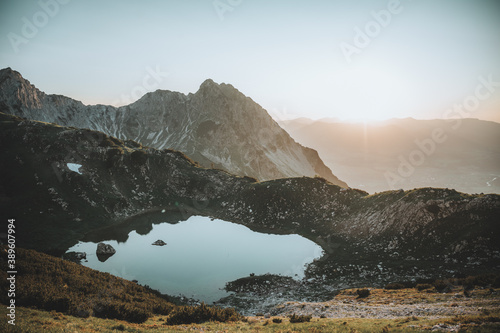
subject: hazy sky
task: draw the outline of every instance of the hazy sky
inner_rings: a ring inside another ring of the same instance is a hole
[[[470,0],[333,1],[195,0],[147,1],[50,0],[32,1],[2,0],[0,6],[0,67],[12,67],[44,92],[62,94],[80,100],[86,104],[126,104],[146,91],[165,89],[186,93],[195,92],[205,79],[210,78],[219,83],[230,83],[277,117],[339,118],[345,120],[366,120],[396,117],[439,118],[446,116],[463,116],[500,121],[500,1]],[[469,109],[461,112],[446,110],[464,102],[469,103]]]

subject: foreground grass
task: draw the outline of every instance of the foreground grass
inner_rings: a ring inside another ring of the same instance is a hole
[[[136,324],[118,320],[104,319],[94,317],[84,318],[75,317],[52,311],[51,312],[26,308],[18,308],[16,312],[16,326],[9,325],[6,320],[2,319],[0,326],[0,332],[178,332],[187,331],[210,332],[350,332],[417,332],[428,331],[438,324],[443,324],[450,328],[461,323],[459,332],[500,332],[500,313],[463,317],[455,317],[435,319],[429,319],[414,317],[395,319],[339,319],[313,318],[311,322],[293,324],[286,318],[281,317],[282,323],[273,323],[272,319],[277,318],[249,317],[243,321],[228,323],[209,322],[202,324],[196,324],[172,326],[165,325],[168,316],[156,316],[152,317],[142,324]],[[1,310],[2,318],[6,317],[5,310]]]

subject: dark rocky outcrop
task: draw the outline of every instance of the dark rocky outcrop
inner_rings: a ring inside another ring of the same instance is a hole
[[[84,252],[75,252],[71,251],[73,252],[68,252],[64,253],[63,258],[63,259],[71,261],[76,263],[80,263],[81,261],[86,259],[86,253]]]
[[[116,253],[116,251],[111,245],[107,244],[101,242],[97,244],[97,248],[96,253],[98,255],[112,255]]]
[[[101,242],[97,244],[96,254],[98,258],[99,261],[104,262],[116,253],[116,250],[110,245]]]

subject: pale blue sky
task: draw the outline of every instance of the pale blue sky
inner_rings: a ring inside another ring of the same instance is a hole
[[[89,104],[124,104],[146,90],[165,89],[186,93],[195,92],[205,79],[210,78],[219,83],[230,83],[278,117],[338,118],[348,120],[365,120],[395,117],[441,118],[448,108],[474,94],[480,75],[500,83],[500,2],[492,0],[421,0],[401,0],[397,13],[392,13],[390,23],[374,32],[369,45],[358,49],[348,62],[340,47],[342,42],[354,45],[355,27],[363,30],[376,22],[371,13],[388,9],[390,1],[334,1],[194,0],[134,1],[60,0],[59,7],[49,6],[54,16],[45,15],[42,4],[59,3],[55,0],[27,1],[3,0],[0,5],[0,67],[12,67],[44,92],[63,94]],[[500,85],[489,98],[481,101],[478,109],[469,113],[471,117],[500,121]],[[169,73],[158,80],[147,79],[148,72],[156,68]],[[219,16],[215,3],[224,4],[232,8]],[[25,21],[39,25],[36,32],[27,30]],[[26,40],[13,47],[12,36],[18,36]]]

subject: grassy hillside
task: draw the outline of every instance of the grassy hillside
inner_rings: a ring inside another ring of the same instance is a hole
[[[200,322],[211,320],[227,321],[241,318],[233,309],[225,309],[202,307],[203,312],[201,318],[199,309],[185,306],[177,306],[169,302],[169,297],[161,294],[157,291],[114,276],[108,273],[104,273],[64,260],[31,250],[17,248],[16,253],[16,267],[17,271],[15,303],[17,307],[21,306],[50,311],[55,311],[81,318],[95,317],[117,319],[140,324],[155,315],[168,315],[173,313],[173,317],[180,323],[193,321]],[[2,260],[0,264],[0,303],[8,304],[9,300],[7,291],[9,286],[7,279],[7,262]],[[5,252],[7,247],[2,247],[0,251]]]
[[[52,310],[84,318],[91,316],[127,320],[133,322],[143,322],[154,314],[168,315],[176,306],[161,297],[159,293],[126,280],[113,276],[108,273],[102,273],[71,262],[66,261],[31,250],[17,249],[16,254],[16,267],[19,274],[16,280],[16,305],[21,306],[33,307],[45,310]],[[8,290],[7,273],[7,263],[2,260],[0,276],[2,290]],[[7,293],[3,291],[0,295],[0,300],[4,305],[8,302]],[[2,252],[6,249],[2,247]]]

